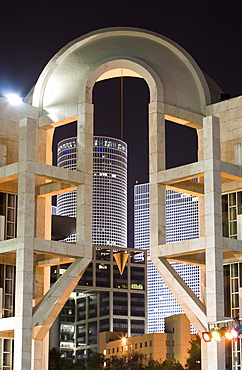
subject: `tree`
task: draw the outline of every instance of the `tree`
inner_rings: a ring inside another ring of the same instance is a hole
[[[104,355],[100,353],[95,353],[91,358],[86,360],[86,368],[89,370],[101,370],[103,369],[104,361]]]
[[[129,357],[121,356],[123,357],[112,356],[111,358],[107,359],[106,364],[105,370],[128,370],[132,369],[133,370],[137,370],[146,369],[145,365],[144,364],[144,358],[142,354],[136,353],[132,353],[134,354],[127,356]]]
[[[106,360],[107,365],[104,370],[131,370],[129,369],[136,370],[184,370],[184,369],[180,363],[176,361],[172,361],[166,360],[162,363],[158,361],[152,360],[147,361],[142,354],[136,353],[133,354],[127,357],[123,356],[121,357],[113,356],[109,359]]]
[[[187,351],[187,352],[189,355],[187,359],[187,362],[185,366],[187,370],[200,370],[201,368],[201,341],[199,336],[197,335],[196,334],[196,339],[189,342],[191,345],[191,346]]]
[[[52,348],[49,352],[49,370],[81,370],[84,368],[82,367],[81,367],[76,364],[72,363],[64,358],[61,357],[61,352],[56,348]]]

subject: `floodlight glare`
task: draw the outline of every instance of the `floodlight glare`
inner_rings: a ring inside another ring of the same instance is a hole
[[[22,103],[22,98],[15,94],[10,94],[6,96],[8,97],[7,98],[10,104],[13,105],[18,105]]]
[[[121,340],[122,340],[122,344],[125,345],[126,343],[127,338],[126,337],[122,337]]]
[[[235,329],[231,329],[231,333],[232,333],[234,339],[238,339],[239,333],[237,329],[238,328],[233,328]]]
[[[235,337],[233,332],[233,328],[231,331],[227,330],[224,334],[224,337],[228,340],[233,340]]]
[[[219,329],[217,330],[212,330],[211,333],[212,338],[216,341],[220,341],[221,339],[221,334]]]

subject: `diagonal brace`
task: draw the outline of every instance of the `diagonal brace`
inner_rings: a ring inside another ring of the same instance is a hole
[[[66,271],[56,282],[34,308],[32,325],[33,329],[37,324],[41,326],[46,326],[46,333],[53,323],[66,302],[69,296],[76,286],[81,276],[85,271],[91,260],[91,258],[78,258],[70,265]]]
[[[180,276],[166,259],[164,258],[153,257],[152,260],[157,269],[160,273],[165,282],[170,290],[181,306],[183,310],[200,335],[204,331],[206,331],[207,324],[206,315],[206,310],[205,306],[188,286]]]

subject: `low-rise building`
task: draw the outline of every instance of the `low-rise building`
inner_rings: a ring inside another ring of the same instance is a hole
[[[135,353],[143,354],[144,360],[157,360],[162,362],[167,359],[170,360],[177,359],[183,366],[186,362],[187,355],[187,350],[190,346],[189,340],[196,338],[194,334],[190,334],[190,323],[185,314],[180,314],[171,316],[165,319],[166,333],[152,333],[130,337],[126,337],[123,332],[104,332],[99,334],[99,352],[104,354],[106,359],[110,358],[113,356],[121,357],[123,356],[127,357]]]

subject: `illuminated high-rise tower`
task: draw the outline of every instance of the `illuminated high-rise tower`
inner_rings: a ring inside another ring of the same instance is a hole
[[[127,247],[127,144],[121,140],[113,138],[100,136],[93,137],[93,185],[92,236],[93,244],[98,245]],[[75,170],[76,168],[76,137],[61,140],[58,145],[57,162],[57,166]],[[76,191],[63,194],[57,196],[57,214],[67,216],[76,217]],[[67,239],[70,241],[75,241],[75,233]]]
[[[165,326],[164,318],[176,314],[181,313],[182,309],[170,291],[159,273],[150,258],[150,204],[149,183],[134,186],[134,221],[135,227],[134,240],[135,248],[146,249],[148,252],[147,281],[147,285],[148,302],[147,306],[148,320],[148,333],[165,331]],[[166,237],[167,243],[198,238],[198,201],[196,197],[170,190],[166,190]],[[199,297],[200,290],[199,267],[180,263],[173,263],[173,266],[184,280]]]

